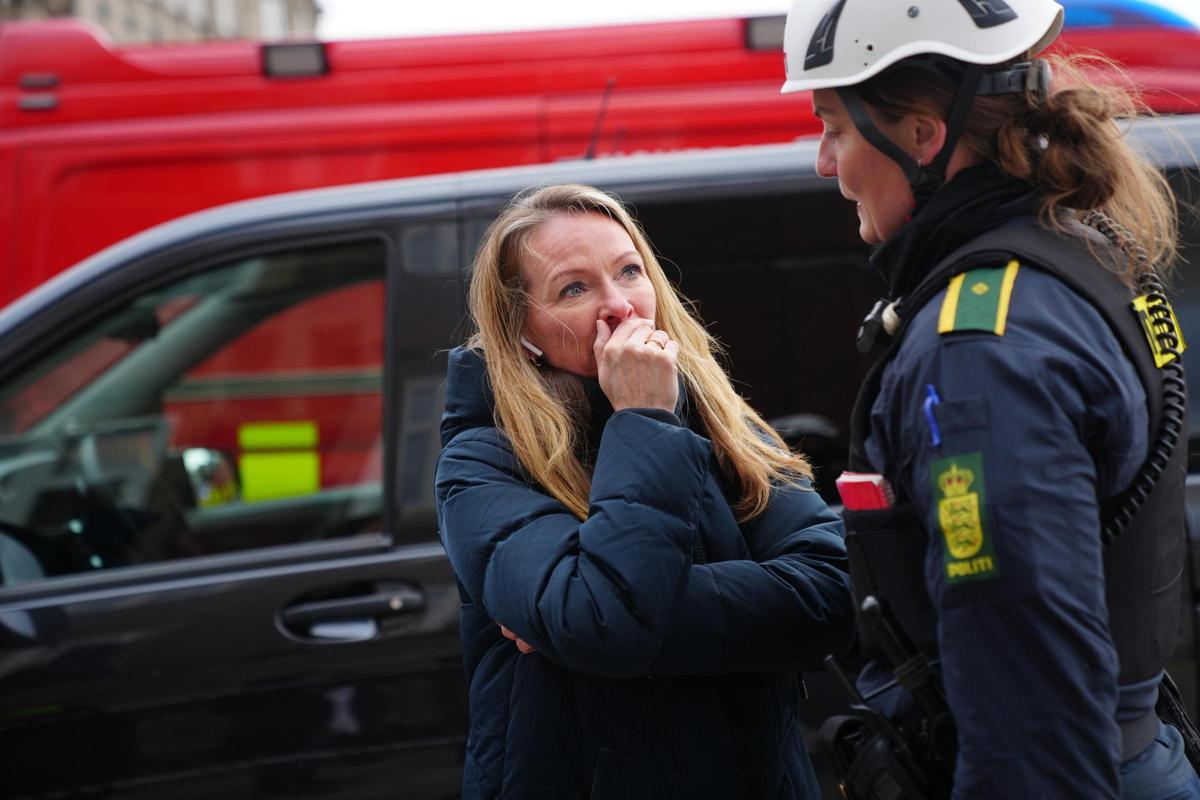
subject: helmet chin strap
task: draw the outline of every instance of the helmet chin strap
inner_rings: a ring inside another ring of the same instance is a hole
[[[854,87],[838,87],[836,91],[857,129],[870,144],[898,164],[909,182],[915,201],[914,213],[920,210],[931,197],[944,186],[946,169],[964,129],[968,115],[986,70],[982,65],[966,64],[947,123],[946,135],[942,148],[928,165],[920,164],[879,129],[867,111],[866,105]]]

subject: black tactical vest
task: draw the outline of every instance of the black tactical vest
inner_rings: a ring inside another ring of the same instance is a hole
[[[991,267],[1015,257],[1023,264],[1053,275],[1096,308],[1107,322],[1139,376],[1147,397],[1151,451],[1158,437],[1164,397],[1162,377],[1138,317],[1130,306],[1134,295],[1115,275],[1102,267],[1083,242],[1036,227],[1032,219],[1021,219],[1001,226],[964,245],[937,264],[904,302],[908,310],[890,344],[870,371],[857,398],[851,424],[850,471],[873,472],[864,449],[872,408],[879,391],[882,372],[897,351],[914,314],[945,287],[952,276],[980,267]],[[1185,435],[1175,446],[1165,470],[1141,509],[1117,539],[1105,549],[1104,560],[1110,628],[1120,661],[1119,683],[1126,685],[1155,678],[1165,666],[1174,649],[1179,631],[1182,571],[1185,561],[1185,485],[1187,450]],[[883,598],[918,647],[930,657],[937,657],[936,618],[924,582],[923,566],[928,534],[907,498],[897,497],[896,507],[881,511],[845,512],[846,540],[856,601],[870,594]],[[861,633],[860,644],[866,656],[879,657],[878,647]],[[1101,502],[1102,514],[1111,513],[1122,498],[1114,498]],[[1102,251],[1110,245],[1101,237],[1093,246]]]

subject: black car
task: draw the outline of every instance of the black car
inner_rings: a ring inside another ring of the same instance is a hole
[[[869,267],[853,207],[814,172],[815,141],[792,144],[608,159],[334,188],[235,204],[173,222],[119,243],[0,312],[0,792],[2,796],[447,798],[458,794],[466,726],[466,701],[457,633],[458,590],[437,538],[432,490],[446,350],[463,339],[467,268],[485,226],[514,192],[530,185],[577,181],[605,187],[632,204],[674,279],[728,349],[731,374],[754,406],[813,457],[823,493],[841,469],[849,410],[867,362],[853,348],[857,325],[883,287]],[[1133,133],[1186,197],[1196,199],[1200,172],[1179,139],[1200,150],[1200,117],[1135,125]],[[1195,708],[1194,625],[1198,607],[1189,582],[1182,643],[1172,669]],[[829,675],[809,679],[811,730],[846,701]],[[1176,281],[1185,335],[1200,343],[1200,289],[1184,270]],[[1200,223],[1185,209],[1186,253],[1197,261]],[[1200,375],[1200,346],[1184,356],[1193,375]],[[1188,488],[1194,514],[1200,507],[1200,481]],[[1194,404],[1190,433],[1200,435],[1200,404]]]

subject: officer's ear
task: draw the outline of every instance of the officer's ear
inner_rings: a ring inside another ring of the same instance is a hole
[[[939,153],[946,142],[947,128],[946,121],[936,115],[919,113],[910,115],[907,120],[908,136],[912,144],[912,155],[920,164],[929,164]]]

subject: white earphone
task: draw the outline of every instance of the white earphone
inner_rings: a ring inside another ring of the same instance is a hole
[[[543,355],[543,351],[534,345],[523,336],[519,339],[521,343],[535,359],[540,359]]]

